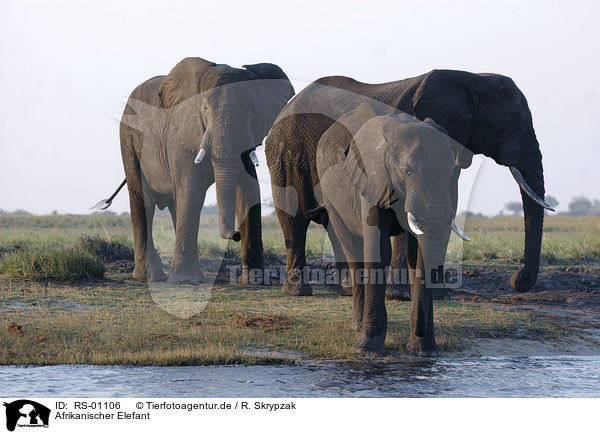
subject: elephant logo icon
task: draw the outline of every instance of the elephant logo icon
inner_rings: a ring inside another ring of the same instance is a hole
[[[2,403],[6,408],[6,426],[9,431],[14,431],[17,426],[22,427],[48,427],[50,414],[51,410],[45,406],[34,401],[28,400],[17,400],[10,403]]]

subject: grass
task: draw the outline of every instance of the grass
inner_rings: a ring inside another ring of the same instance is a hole
[[[60,248],[36,249],[18,249],[7,254],[0,263],[0,272],[10,277],[18,279],[67,281],[73,282],[85,279],[100,279],[104,277],[104,263],[94,254],[83,248],[72,248],[58,247]]]
[[[268,289],[221,287],[215,289],[203,310],[188,318],[177,318],[160,309],[154,301],[147,285],[126,282],[84,287],[28,285],[17,282],[0,281],[0,324],[14,322],[23,327],[22,335],[0,330],[0,364],[57,364],[70,363],[159,365],[252,364],[295,363],[298,354],[315,359],[357,359],[351,348],[357,334],[350,328],[351,297],[337,297],[323,288],[317,288],[314,297],[304,298],[283,296],[278,288]],[[570,331],[563,323],[549,324],[527,313],[502,311],[485,306],[446,302],[435,302],[437,338],[441,351],[447,354],[466,348],[473,339],[481,337],[505,337],[524,329],[534,339],[553,339],[568,336]],[[388,302],[389,331],[386,344],[390,357],[403,357],[408,339],[410,302]]]
[[[350,327],[351,297],[337,297],[326,287],[315,287],[315,297],[301,298],[282,296],[279,287],[216,286],[212,292],[190,295],[184,288],[134,283],[129,275],[107,273],[104,280],[72,283],[81,279],[100,278],[104,269],[102,258],[115,251],[129,258],[132,239],[129,217],[102,214],[86,216],[0,216],[0,364],[48,364],[71,363],[159,365],[186,365],[240,363],[253,364],[294,363],[298,356],[321,359],[352,359],[357,357],[350,348],[357,334]],[[491,306],[443,302],[435,304],[437,342],[445,355],[467,348],[474,339],[525,336],[535,339],[562,339],[572,333],[568,323],[530,313],[496,309]],[[463,226],[474,242],[464,243],[452,235],[448,257],[486,266],[499,264],[516,269],[523,250],[523,218],[469,218]],[[583,263],[600,265],[600,217],[552,217],[546,219],[542,253],[542,265]],[[391,302],[387,304],[389,323],[386,345],[391,357],[404,357],[408,339],[410,303]],[[199,237],[199,249],[201,257],[217,257],[222,255],[239,261],[239,244],[222,240],[215,235],[216,217],[202,218]],[[276,217],[265,217],[263,221],[263,239],[266,257],[284,260],[285,246]],[[172,253],[174,234],[169,216],[155,218],[154,239],[162,256],[168,258]],[[331,255],[331,247],[323,229],[311,224],[307,239],[307,257],[313,259]],[[180,306],[180,316],[174,316],[161,309],[166,303]],[[21,334],[5,328],[11,321],[23,327]],[[196,315],[184,319],[183,313]]]
[[[78,215],[22,216],[0,215],[0,255],[16,244],[35,248],[74,246],[82,236],[99,237],[109,242],[117,241],[131,247],[133,242],[129,217],[98,213],[84,216]],[[513,264],[523,257],[524,230],[522,217],[495,217],[491,218],[467,218],[463,225],[467,234],[474,240],[470,243],[465,243],[457,237],[451,235],[448,253],[449,259],[453,261],[463,260],[484,262],[497,261]],[[600,217],[546,216],[542,249],[542,265],[554,265],[578,263],[600,263]],[[215,230],[216,216],[206,216],[201,219],[199,234],[199,254],[204,257],[216,257],[224,254],[227,258],[239,259],[239,244],[221,239]],[[271,258],[284,256],[286,251],[282,234],[276,216],[263,217],[263,241],[266,256]],[[306,249],[307,257],[312,259],[332,255],[331,246],[323,227],[311,223],[307,236]],[[154,224],[154,243],[164,256],[171,256],[175,238],[170,217],[157,215]]]
[[[472,243],[463,243],[456,237],[451,237],[448,253],[449,258],[455,261],[459,260],[479,262],[498,262],[508,264],[513,264],[520,261],[523,256],[524,236],[523,217],[495,217],[493,218],[467,218],[464,227],[465,231],[472,239]],[[600,217],[548,216],[545,220],[541,256],[541,265],[569,265],[575,263],[585,263],[600,264]]]

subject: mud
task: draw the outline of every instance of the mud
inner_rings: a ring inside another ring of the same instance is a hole
[[[573,309],[594,311],[600,313],[600,269],[585,266],[569,267],[549,267],[542,269],[537,282],[529,292],[519,293],[513,290],[508,283],[513,270],[479,266],[464,267],[462,288],[449,291],[450,300],[455,300],[496,303],[514,306],[534,306],[567,309]]]
[[[232,324],[237,327],[261,328],[265,332],[270,333],[268,332],[274,333],[284,331],[290,329],[292,326],[292,321],[284,316],[278,315],[263,315],[253,316],[239,315],[232,320]]]
[[[600,321],[600,267],[596,265],[552,266],[542,267],[537,282],[529,292],[519,293],[511,288],[509,282],[513,272],[517,269],[518,265],[509,265],[503,264],[496,266],[485,264],[463,265],[462,286],[454,289],[436,290],[435,298],[443,300],[491,303],[514,306],[522,306],[528,308],[532,306],[582,310],[599,312],[598,318]],[[217,273],[215,283],[236,286],[240,285],[231,282],[231,267],[235,267],[235,278],[241,275],[241,267],[238,259],[227,257],[223,259],[201,259],[200,262],[203,270],[210,273]],[[270,270],[273,277],[277,277],[285,263],[281,257],[265,257],[265,268]],[[131,260],[120,260],[106,265],[108,269],[116,273],[131,273],[134,265]],[[329,269],[335,266],[333,262],[319,260],[308,260],[309,269]],[[170,258],[163,257],[164,270],[168,273],[170,266]],[[279,285],[278,278],[273,278],[271,283],[274,287]]]

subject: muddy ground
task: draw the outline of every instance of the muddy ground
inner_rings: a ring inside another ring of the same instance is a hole
[[[517,268],[511,267],[500,268],[477,266],[463,266],[463,281],[462,288],[450,291],[450,298],[454,300],[463,300],[467,301],[497,303],[517,306],[522,305],[526,306],[537,305],[541,307],[552,308],[580,309],[600,313],[600,269],[596,267],[577,266],[563,267],[542,267],[537,282],[529,292],[519,293],[513,290],[509,284],[510,277]]]
[[[509,284],[512,273],[520,268],[520,264],[506,265],[467,264],[462,266],[462,286],[458,288],[448,289],[435,297],[441,299],[479,303],[491,303],[531,309],[536,306],[545,311],[582,311],[597,319],[600,326],[600,265],[554,266],[540,267],[540,273],[537,282],[530,291],[523,293],[515,292]],[[226,257],[222,262],[218,259],[205,259],[201,260],[204,271],[217,272],[216,283],[224,284],[230,282],[230,267],[239,267],[239,261]],[[108,272],[131,273],[133,269],[133,261],[120,259],[107,264]],[[281,258],[269,258],[267,262],[273,276],[277,276],[286,262]],[[320,260],[307,261],[309,268],[333,268],[333,262],[324,262]],[[170,266],[170,258],[162,257],[166,272]],[[278,283],[275,278],[272,283],[275,287]]]

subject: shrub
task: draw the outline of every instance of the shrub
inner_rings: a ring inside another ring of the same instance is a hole
[[[73,248],[56,248],[33,250],[15,250],[5,255],[0,262],[0,272],[14,278],[22,279],[67,281],[72,282],[84,279],[97,278],[103,278],[105,270],[104,265],[100,259],[92,253],[79,247]]]
[[[120,260],[134,260],[134,253],[132,248],[119,241],[106,241],[99,237],[95,237],[85,236],[80,239],[79,246],[83,250],[87,251],[97,256],[102,261],[106,263],[114,262]]]

